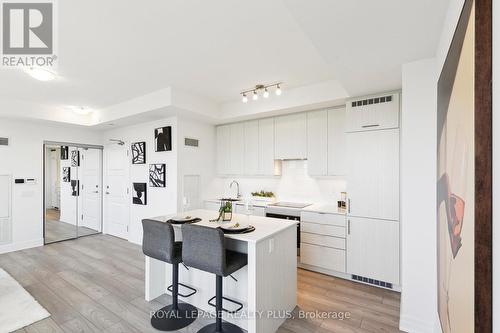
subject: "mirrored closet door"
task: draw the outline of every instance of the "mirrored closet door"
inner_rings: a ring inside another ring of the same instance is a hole
[[[96,234],[102,232],[102,149],[80,145],[70,145],[54,143],[45,143],[44,148],[44,239],[45,244]]]

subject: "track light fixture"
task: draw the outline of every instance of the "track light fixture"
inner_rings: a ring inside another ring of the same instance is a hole
[[[278,82],[280,83],[276,83],[267,85],[259,84],[254,87],[254,88],[243,91],[239,94],[242,96],[242,100],[243,104],[248,102],[248,98],[247,94],[251,93],[252,95],[252,100],[254,100],[255,101],[259,99],[259,93],[262,92],[262,96],[265,98],[269,98],[270,95],[269,88],[275,88],[275,93],[277,96],[281,95],[282,91],[281,86],[282,82]]]

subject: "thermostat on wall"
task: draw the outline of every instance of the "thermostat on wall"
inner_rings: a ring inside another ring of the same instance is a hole
[[[36,179],[32,178],[28,178],[25,180],[26,184],[36,184]]]

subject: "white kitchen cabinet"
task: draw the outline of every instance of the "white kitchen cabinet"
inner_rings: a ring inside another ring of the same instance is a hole
[[[307,128],[306,113],[298,113],[289,115],[277,117],[275,119],[275,159],[307,159]]]
[[[347,240],[347,273],[394,284],[399,284],[399,222],[364,218],[348,217],[347,221],[348,225]]]
[[[395,128],[399,128],[399,113],[400,105],[398,93],[393,93],[359,98],[346,102],[347,127],[347,131],[351,132],[377,130]]]
[[[252,210],[252,216],[258,216],[265,217],[265,209],[264,207],[260,207],[254,206]],[[246,215],[247,213],[244,204],[236,204],[236,211],[234,211],[238,214],[242,214]]]
[[[258,175],[271,176],[275,175],[275,155],[274,151],[275,139],[275,131],[274,118],[267,118],[258,120],[258,156],[259,154],[258,163]]]
[[[230,156],[231,146],[230,148],[231,133],[230,126],[228,125],[217,126],[216,131],[217,152],[216,154],[217,162],[216,160],[217,172],[220,175],[226,175],[230,173]]]
[[[248,121],[244,123],[244,162],[244,175],[255,175],[259,174],[259,123],[258,119],[253,121]]]
[[[328,116],[328,112],[324,109],[319,111],[307,112],[307,160],[308,174],[312,176],[326,176],[328,172]]]
[[[351,133],[347,133],[348,151],[349,156],[348,163],[347,187],[348,199],[348,215],[353,216],[394,220],[399,220],[399,129],[372,131]]]
[[[304,243],[301,243],[300,252],[300,262],[303,264],[339,272],[345,272],[346,268],[346,256],[344,250],[321,246]]]
[[[347,171],[347,159],[348,159],[346,147],[346,115],[345,108],[341,108],[339,109],[334,109],[328,110],[328,172],[327,170],[328,175],[346,175]]]
[[[245,153],[244,148],[245,144],[244,123],[236,123],[230,125],[230,150],[226,152],[229,154],[230,160],[230,164],[229,175],[239,175],[243,174],[244,168],[244,161]]]

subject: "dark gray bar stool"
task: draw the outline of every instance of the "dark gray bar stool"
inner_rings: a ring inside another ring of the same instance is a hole
[[[151,325],[155,328],[162,331],[171,331],[183,328],[191,324],[198,316],[198,309],[190,304],[178,302],[178,296],[188,297],[196,293],[195,289],[178,282],[178,273],[179,265],[182,261],[182,242],[175,242],[175,236],[173,226],[169,223],[165,223],[153,220],[142,219],[143,229],[143,253],[147,256],[165,262],[172,264],[172,284],[168,289],[172,294],[173,303],[161,309],[154,313],[151,319]],[[191,294],[185,295],[180,294],[178,290],[179,284],[191,290]]]
[[[225,249],[224,232],[219,228],[213,228],[201,226],[184,224],[182,225],[183,253],[182,252],[183,261],[186,265],[200,270],[212,273],[216,275],[216,323],[205,326],[197,333],[239,333],[243,332],[241,328],[228,322],[222,322],[222,310],[233,313],[242,309],[243,305],[233,300],[223,297],[223,278],[233,273],[247,265],[247,256],[248,255]],[[239,305],[239,308],[235,311],[229,311],[223,308],[223,299]],[[211,302],[213,298],[208,303],[213,306]]]

